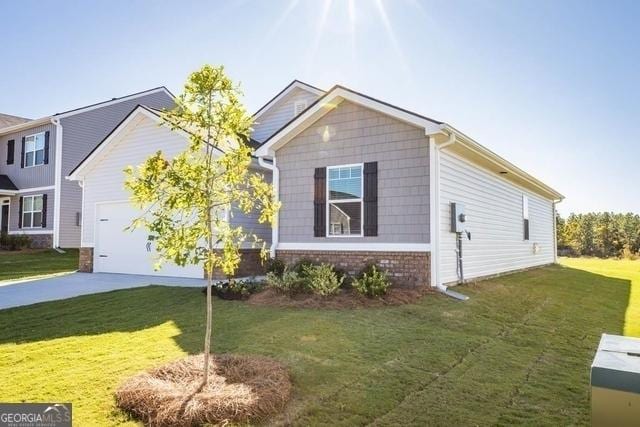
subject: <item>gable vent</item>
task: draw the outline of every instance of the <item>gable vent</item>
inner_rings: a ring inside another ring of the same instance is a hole
[[[294,117],[298,116],[303,111],[307,108],[307,102],[305,101],[296,101],[294,104]]]

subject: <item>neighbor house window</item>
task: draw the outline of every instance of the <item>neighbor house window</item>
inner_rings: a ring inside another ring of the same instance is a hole
[[[528,242],[529,239],[530,230],[529,213],[529,201],[527,196],[523,194],[522,199],[522,206],[523,228],[523,239]]]
[[[328,167],[327,172],[328,177],[327,182],[327,235],[335,237],[340,236],[362,236],[362,220],[363,214],[362,209],[363,205],[362,201],[363,185],[363,167],[361,163],[357,165],[352,165]]]
[[[24,167],[30,167],[44,164],[45,156],[45,132],[25,137],[24,160]]]
[[[27,196],[23,197],[22,216],[22,228],[31,228],[42,227],[43,215],[43,195],[38,195],[36,196]]]

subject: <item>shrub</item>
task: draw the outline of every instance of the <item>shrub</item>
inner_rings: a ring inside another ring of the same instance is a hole
[[[274,258],[270,258],[267,262],[266,269],[267,273],[271,272],[277,274],[278,276],[282,276],[286,267],[285,263],[280,259]]]
[[[243,279],[243,280],[230,279],[227,281],[222,281],[213,284],[212,289],[213,293],[221,299],[230,300],[246,299],[251,294],[259,291],[263,288],[263,284],[254,280]],[[206,295],[206,286],[203,291]]]
[[[0,249],[10,250],[11,251],[18,250],[29,247],[31,242],[29,237],[24,234],[18,234],[10,235],[6,233],[2,233],[0,236]]]
[[[321,264],[319,265],[308,265],[303,267],[303,270],[307,288],[314,293],[323,296],[327,296],[335,294],[339,291],[345,277],[338,278],[338,276],[330,264]]]
[[[279,275],[274,272],[268,272],[266,279],[268,285],[281,292],[286,294],[291,295],[301,291],[305,289],[305,280],[295,271],[285,268],[282,274]]]
[[[291,268],[291,270],[295,271],[300,277],[305,277],[306,273],[305,272],[305,268],[308,267],[314,266],[316,264],[311,260],[306,258],[302,258],[295,262]]]
[[[360,294],[370,297],[385,295],[390,285],[390,283],[386,272],[378,269],[374,264],[365,268],[357,279],[353,281],[352,285]]]

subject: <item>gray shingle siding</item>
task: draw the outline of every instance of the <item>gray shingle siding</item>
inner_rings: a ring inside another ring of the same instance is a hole
[[[361,106],[346,101],[309,127],[276,152],[277,164],[280,170],[280,200],[282,204],[279,219],[279,240],[283,243],[356,242],[405,243],[430,243],[429,225],[429,146],[423,130]],[[321,238],[313,236],[314,168],[368,162],[378,161],[378,236],[354,238]],[[322,136],[327,126],[331,140],[324,143]]]
[[[64,179],[128,114],[139,104],[159,109],[170,108],[174,105],[173,99],[165,92],[161,91],[74,115],[61,119],[63,129],[61,198],[62,204],[60,220],[59,246],[64,247],[80,247],[80,229],[76,221],[76,213],[81,212],[82,200],[82,191],[77,182],[72,182]]]

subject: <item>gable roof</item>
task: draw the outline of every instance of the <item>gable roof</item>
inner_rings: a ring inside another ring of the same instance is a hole
[[[491,165],[494,169],[498,168],[511,174],[506,179],[516,182],[555,200],[561,200],[565,197],[555,190],[485,147],[478,143],[468,136],[444,122],[436,120],[396,106],[342,86],[336,85],[325,94],[310,105],[300,114],[285,124],[265,141],[255,152],[256,157],[271,157],[275,151],[285,145],[297,135],[346,100],[366,107],[424,129],[425,136],[438,135],[449,136],[451,143],[455,143],[460,154],[471,159]]]
[[[5,114],[0,113],[0,129],[19,124],[31,121],[31,119],[24,118],[16,116]]]
[[[154,88],[121,97],[113,98],[109,100],[96,103],[70,110],[65,111],[26,122],[17,124],[3,128],[0,125],[0,135],[20,131],[31,127],[48,123],[55,119],[60,119],[82,113],[95,109],[104,107],[154,93],[160,92],[164,92],[172,98],[176,97],[164,86]]]
[[[325,94],[324,91],[314,86],[296,79],[291,82],[283,89],[253,114],[253,119],[255,120],[268,110],[275,104],[286,96],[292,91],[297,88],[298,88],[317,95],[317,96],[321,96]]]
[[[7,190],[11,192],[19,190],[7,175],[0,175],[0,190]]]
[[[256,152],[257,157],[268,157],[270,150],[275,150],[284,145],[300,132],[346,100],[375,110],[407,123],[424,128],[426,133],[434,133],[438,131],[443,122],[435,120],[358,92],[340,85],[336,85],[310,105],[301,113],[286,123],[282,127],[263,142]]]

